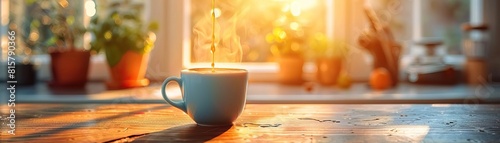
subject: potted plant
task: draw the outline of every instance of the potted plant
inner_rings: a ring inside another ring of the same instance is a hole
[[[345,43],[339,40],[332,40],[328,39],[325,35],[321,33],[316,33],[312,38],[310,42],[310,47],[314,50],[317,70],[316,77],[318,82],[323,85],[334,85],[338,80],[338,78],[342,70],[343,65],[342,64],[348,51],[347,46]]]
[[[67,5],[53,4],[50,28],[54,35],[55,43],[55,47],[48,48],[51,60],[52,81],[48,85],[55,87],[80,87],[85,86],[87,80],[89,65],[90,55],[91,57],[90,51],[80,48],[76,48],[75,41],[83,39],[83,35],[86,31],[79,22],[74,22],[73,18],[68,18],[73,16],[71,8]]]
[[[301,84],[304,82],[303,75],[303,66],[305,61],[303,54],[303,42],[302,37],[297,34],[296,31],[289,29],[278,27],[273,29],[273,32],[267,35],[266,38],[272,45],[271,47],[271,51],[274,55],[278,57],[277,60],[279,66],[278,77],[278,81],[283,84]]]
[[[14,77],[13,75],[12,77],[10,73],[7,73],[7,78],[8,80],[17,81],[16,84],[21,86],[25,85],[30,86],[28,85],[33,85],[36,83],[37,77],[37,69],[35,65],[32,61],[31,58],[32,54],[32,50],[31,47],[18,47],[15,51],[16,55],[14,56],[15,70]]]
[[[46,45],[50,45],[50,40],[51,34],[49,30],[49,26],[41,22],[46,15],[45,10],[40,4],[40,2],[36,1],[34,2],[21,1],[17,2],[13,2],[11,8],[9,15],[9,31],[15,32],[10,36],[16,39],[12,39],[15,43],[15,55],[11,55],[15,60],[15,71],[14,77],[10,77],[10,74],[7,75],[8,80],[14,80],[18,82],[16,84],[21,86],[28,85],[32,85],[36,82],[37,76],[37,69],[33,61],[32,62],[32,57],[35,53],[44,52],[42,47],[46,47]],[[19,8],[19,4],[25,5],[26,9]],[[28,14],[22,15],[23,12]]]
[[[15,73],[12,74],[8,72],[6,73],[7,80],[16,81],[18,82],[16,84],[21,86],[28,85],[33,85],[36,83],[37,75],[37,70],[34,63],[32,62],[31,57],[32,59],[33,49],[32,51],[33,46],[28,45],[29,40],[24,38],[25,37],[21,34],[23,38],[23,42],[22,46],[18,45],[20,46],[15,45],[16,49],[14,50],[15,54],[16,55],[13,55],[14,60],[13,60],[9,58],[9,62],[14,61]],[[13,31],[18,34],[19,29],[11,27],[10,26],[9,31]],[[18,42],[16,41],[20,41],[22,40],[15,39],[17,44]],[[11,66],[10,62],[8,66]]]
[[[91,49],[97,52],[104,50],[109,68],[111,79],[107,83],[107,87],[110,89],[119,89],[145,86],[149,85],[149,80],[144,78],[149,58],[149,53],[152,49],[156,38],[154,33],[152,31],[158,30],[158,24],[154,22],[145,27],[141,18],[141,12],[143,8],[142,3],[136,3],[132,1],[111,1],[107,9],[108,11],[104,16],[100,18],[96,16],[92,17],[91,22],[90,29],[93,35],[93,38],[91,42]]]

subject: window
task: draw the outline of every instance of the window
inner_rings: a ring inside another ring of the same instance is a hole
[[[106,8],[112,0],[87,0],[81,1],[59,0],[2,0],[1,18],[1,30],[2,50],[0,56],[2,64],[6,61],[7,55],[7,30],[16,30],[16,53],[23,59],[28,59],[36,65],[39,80],[50,80],[50,59],[47,54],[48,48],[56,45],[56,37],[51,30],[51,23],[57,18],[57,14],[62,14],[67,17],[66,21],[80,28],[87,27],[90,21],[90,17],[97,15],[103,15],[107,12]],[[107,67],[103,54],[92,56],[89,74],[89,80],[103,80],[107,78]],[[90,48],[89,42],[91,38],[90,33],[84,33],[75,42],[75,46],[86,49]],[[66,7],[57,13],[57,6]],[[6,71],[2,65],[0,74]],[[135,0],[136,3],[146,3],[143,1]],[[6,77],[0,76],[0,80]]]
[[[445,48],[447,53],[452,55],[461,54],[462,49],[461,42],[463,35],[463,33],[461,29],[461,25],[470,21],[470,6],[471,0],[454,0],[444,1],[422,0],[422,5],[421,9],[422,13],[422,27],[427,27],[422,29],[422,37],[443,37]]]
[[[2,19],[1,28],[2,49],[0,59],[0,63],[5,63],[7,58],[7,31],[12,30],[16,31],[16,61],[21,61],[25,62],[29,61],[34,64],[37,71],[38,79],[45,80],[50,79],[50,59],[47,54],[49,48],[57,45],[58,36],[52,32],[52,24],[58,20],[64,20],[59,17],[63,15],[67,18],[63,19],[69,24],[83,31],[83,30],[89,18],[83,13],[87,12],[83,5],[92,0],[81,1],[53,0],[24,0],[20,1],[16,0],[2,0],[1,3],[2,8],[1,15]],[[75,38],[75,45],[78,47],[89,48],[86,44],[83,34],[80,36]],[[0,74],[5,75],[6,70],[2,70],[7,67],[2,66],[0,69]],[[0,76],[0,80],[5,79],[5,76]]]
[[[317,33],[330,34],[327,29],[333,30],[332,12],[328,12],[333,9],[333,0],[273,0],[269,1],[263,0],[248,1],[244,0],[216,0],[216,13],[220,12],[221,16],[217,18],[217,22],[226,29],[230,26],[234,26],[234,34],[238,36],[241,48],[241,58],[235,61],[220,59],[216,59],[216,66],[221,67],[231,67],[244,68],[250,71],[250,78],[254,80],[274,80],[273,75],[278,70],[275,61],[280,49],[275,46],[269,38],[273,33],[273,31],[286,30],[292,30],[295,34],[300,35],[301,40],[305,41],[309,40],[308,38]],[[210,32],[212,22],[208,20],[211,10],[211,1],[193,0],[184,3],[185,8],[184,15],[188,17],[185,21],[189,26],[184,27],[184,32],[191,42],[184,42],[183,51],[183,68],[204,67],[210,67],[211,55],[209,48],[196,45],[196,34],[200,34],[192,31],[202,25],[210,29],[202,29]],[[307,43],[303,43],[297,50],[303,51],[305,56],[310,56]],[[313,71],[313,64],[306,64],[304,68],[308,71]],[[230,55],[228,54],[219,54],[222,55]]]
[[[405,52],[402,61],[403,66],[411,61],[409,57],[417,55],[423,52],[418,46],[411,44],[416,40],[427,37],[441,37],[444,43],[439,53],[449,55],[444,58],[454,64],[460,65],[463,58],[461,51],[462,32],[460,27],[462,23],[469,21],[471,2],[467,0],[436,1],[430,0],[377,0],[366,2],[372,5],[380,18],[390,26],[397,40],[403,44]],[[250,71],[273,73],[277,71],[272,44],[268,43],[265,36],[275,28],[274,22],[278,21],[285,12],[286,6],[301,0],[245,1],[229,1],[219,0],[215,11],[220,11],[224,16],[217,18],[218,22],[223,23],[234,13],[241,11],[249,12],[246,16],[241,16],[240,23],[236,22],[236,33],[240,38],[243,56],[240,64],[232,64],[231,67],[240,67],[250,69]],[[313,8],[302,10],[308,13],[298,19],[306,21],[314,21],[310,26],[316,27],[309,33],[322,32],[336,39],[343,39],[354,49],[347,60],[349,64],[348,71],[353,74],[354,78],[360,80],[367,79],[369,68],[371,64],[369,60],[363,60],[368,56],[358,48],[357,39],[359,34],[368,28],[368,22],[362,10],[365,0],[348,0],[342,1],[328,0],[309,1]],[[211,6],[211,1],[191,0],[187,5],[190,13],[188,22],[191,26],[187,28],[191,42],[184,49],[184,57],[183,61],[186,68],[197,67],[209,67],[210,58],[198,56],[194,41],[195,37],[192,32],[194,27],[210,14]],[[305,73],[314,73],[313,63],[305,64]],[[305,55],[310,54],[311,49],[305,43],[303,48]],[[210,50],[206,48],[200,51],[206,56],[210,56]],[[205,26],[212,23],[209,20]],[[312,61],[310,55],[307,60]],[[308,4],[300,4],[304,7]],[[312,34],[304,34],[309,36]]]
[[[226,64],[227,66],[247,69],[252,73],[263,73],[264,79],[271,76],[278,70],[275,61],[277,51],[272,42],[266,41],[267,35],[277,28],[294,28],[302,29],[304,39],[320,31],[329,36],[346,41],[354,49],[347,60],[351,66],[347,68],[355,80],[367,79],[368,72],[371,67],[366,55],[357,48],[357,36],[368,27],[368,23],[362,11],[362,7],[365,0],[231,0],[216,0],[216,6],[220,15],[217,20],[224,30],[229,28],[233,16],[237,15],[234,25],[234,34],[238,35],[241,48],[241,63]],[[406,55],[419,54],[419,49],[411,45],[411,41],[424,37],[442,37],[445,42],[444,52],[461,58],[461,45],[462,33],[460,27],[461,23],[473,20],[469,18],[471,14],[481,10],[482,6],[472,10],[475,1],[461,0],[436,1],[432,0],[372,0],[367,2],[372,4],[380,18],[389,23],[397,40],[403,44]],[[145,19],[160,21],[160,30],[157,34],[156,46],[152,53],[149,68],[158,69],[162,71],[162,76],[177,75],[181,68],[209,67],[210,58],[196,55],[193,28],[211,13],[211,1],[205,0],[165,1],[147,0],[143,2],[145,6]],[[37,0],[31,1],[1,0],[2,4],[1,15],[2,44],[6,43],[6,32],[9,27],[9,17],[16,15],[24,15],[28,2],[41,3],[54,0]],[[85,27],[92,13],[85,7],[91,7],[91,1],[97,9],[94,14],[100,15],[109,0],[87,0],[83,1],[68,1],[70,6],[74,7],[75,20],[81,20]],[[308,44],[304,44],[301,48],[309,61],[313,61]],[[306,62],[304,70],[307,75],[315,72],[314,64]],[[300,6],[300,15],[294,17],[291,10]],[[46,41],[49,34],[38,34],[39,41]],[[31,53],[44,55],[44,48],[37,48]],[[202,55],[209,56],[210,50],[198,50]],[[281,25],[277,24],[283,17],[294,20],[285,21]],[[2,48],[1,60],[5,60],[6,49]],[[90,77],[95,73],[108,73],[100,71],[90,71]],[[104,64],[95,69],[106,70]],[[104,58],[100,56],[100,61],[104,62]],[[83,41],[91,39],[87,36]],[[22,23],[18,17],[17,23]],[[216,64],[223,67],[225,64]],[[45,69],[45,74],[50,73]],[[404,56],[401,62],[405,62]],[[218,62],[228,62],[222,60]],[[210,20],[206,23],[211,24]]]
[[[245,0],[217,0],[215,11],[217,23],[216,30],[216,37],[220,38],[217,48],[216,55],[216,62],[249,62],[258,63],[275,61],[275,57],[281,52],[279,48],[272,43],[282,36],[295,36],[299,41],[307,41],[308,38],[319,32],[324,33],[326,28],[326,0],[255,0],[251,1]],[[210,34],[212,30],[212,23],[210,15],[211,11],[211,1],[201,0],[193,0],[191,3],[191,26],[192,28],[191,61],[196,62],[211,62],[210,45],[211,38]],[[300,48],[291,50],[302,50],[309,49],[307,42],[303,43]],[[288,35],[284,34],[286,30]]]
[[[412,42],[419,39],[429,37],[440,37],[444,42],[442,52],[451,55],[461,55],[461,42],[463,33],[461,29],[462,24],[470,21],[471,7],[471,0],[452,0],[444,1],[422,0],[377,0],[375,1],[369,1],[379,17],[390,26],[395,38],[399,41],[405,44],[406,52],[411,55],[421,53]],[[356,26],[352,29],[354,33],[360,33],[360,29],[365,29],[367,25],[366,17],[362,14],[356,17],[353,23]],[[359,7],[361,5],[351,5],[350,13],[355,13],[356,9],[355,7]],[[360,22],[364,21],[365,24],[355,24]],[[350,36],[356,38],[355,35]]]
[[[19,55],[28,56],[42,54],[46,54],[49,48],[57,45],[58,36],[52,32],[53,26],[52,25],[61,20],[65,20],[70,25],[76,28],[83,28],[83,6],[83,1],[71,1],[71,3],[65,0],[58,1],[52,0],[22,1],[11,0],[9,1],[3,1],[8,7],[8,22],[2,23],[7,29],[16,31],[16,53]],[[83,40],[81,36],[75,39],[75,44],[78,48],[83,46]],[[62,16],[67,17],[63,19],[59,18]]]

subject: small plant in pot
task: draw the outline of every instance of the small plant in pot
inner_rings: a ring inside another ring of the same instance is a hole
[[[50,54],[51,59],[52,81],[48,84],[53,87],[82,87],[86,85],[88,75],[90,56],[91,56],[90,51],[80,48],[76,48],[75,40],[83,40],[83,34],[87,31],[83,27],[80,22],[74,22],[74,18],[70,18],[72,14],[71,8],[69,8],[59,4],[55,4],[53,11],[51,27],[50,27],[55,39],[55,47],[51,47],[48,51]]]
[[[315,54],[316,65],[317,69],[316,74],[317,82],[323,85],[332,85],[336,84],[340,75],[342,71],[343,66],[343,62],[345,58],[348,51],[347,45],[343,41],[337,40],[332,40],[328,38],[322,33],[316,33],[310,40],[310,45]]]
[[[303,41],[302,37],[298,35],[295,31],[278,27],[273,29],[272,33],[268,34],[266,38],[271,44],[271,51],[274,55],[278,57],[277,60],[279,66],[278,77],[278,81],[283,84],[301,84],[304,82],[303,75],[303,66],[305,62],[303,52]]]
[[[92,16],[90,28],[93,35],[93,38],[91,42],[91,49],[97,52],[104,51],[105,53],[111,77],[110,81],[106,82],[108,89],[122,89],[127,88],[140,87],[149,85],[149,80],[144,77],[145,75],[149,57],[149,53],[152,49],[156,38],[154,33],[152,31],[158,30],[158,24],[154,22],[145,27],[141,18],[143,6],[141,2],[128,1],[113,1],[109,3],[106,14],[102,17]]]
[[[32,59],[34,55],[44,53],[47,46],[52,44],[51,40],[52,34],[50,31],[50,25],[43,22],[44,18],[48,16],[49,7],[41,7],[41,1],[34,1],[30,2],[26,1],[16,1],[11,3],[9,17],[9,27],[8,38],[9,42],[13,42],[13,44],[9,44],[9,50],[14,50],[8,52],[8,65],[15,67],[15,74],[7,73],[7,79],[17,81],[16,85],[21,86],[26,86],[36,84],[38,67]],[[22,14],[26,12],[30,14]],[[25,9],[20,7],[27,7]]]
[[[16,48],[13,52],[12,57],[8,57],[7,63],[8,67],[8,70],[6,74],[6,80],[11,81],[16,81],[16,85],[21,86],[30,86],[35,84],[37,79],[37,69],[35,65],[32,61],[31,58],[32,54],[32,50],[31,47],[23,46],[8,46],[11,47],[16,47]],[[13,73],[11,72],[12,67],[15,67],[15,72]],[[13,30],[9,33],[13,33],[17,31],[16,30]],[[9,51],[8,55],[11,55],[11,52]],[[14,36],[9,36],[12,37]]]

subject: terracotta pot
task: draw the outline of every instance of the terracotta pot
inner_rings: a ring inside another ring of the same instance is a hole
[[[341,70],[342,68],[342,59],[340,58],[319,58],[316,60],[317,74],[316,72],[317,80],[318,82],[323,85],[332,85],[336,84],[338,78]]]
[[[143,87],[149,85],[149,80],[145,78],[145,75],[149,59],[149,53],[142,54],[135,52],[131,51],[127,51],[122,57],[118,63],[114,66],[108,68],[110,69],[111,81],[107,82],[108,89],[121,89],[137,87]]]
[[[279,68],[278,77],[279,82],[283,84],[301,84],[304,82],[303,77],[303,69],[304,59],[300,57],[292,56],[283,56],[278,59]]]
[[[51,60],[52,82],[48,85],[53,86],[62,86],[66,87],[67,86],[80,87],[85,85],[87,81],[88,72],[90,56],[90,52],[88,51],[68,50],[70,51],[55,51],[50,53]]]

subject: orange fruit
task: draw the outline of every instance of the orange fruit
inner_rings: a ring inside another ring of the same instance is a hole
[[[390,88],[392,84],[392,80],[390,74],[387,69],[383,68],[377,68],[371,72],[370,79],[370,86],[374,89],[380,90]]]
[[[339,88],[346,89],[350,88],[351,84],[352,86],[352,81],[350,76],[345,72],[341,72],[340,76],[339,76],[337,81],[337,85]]]

